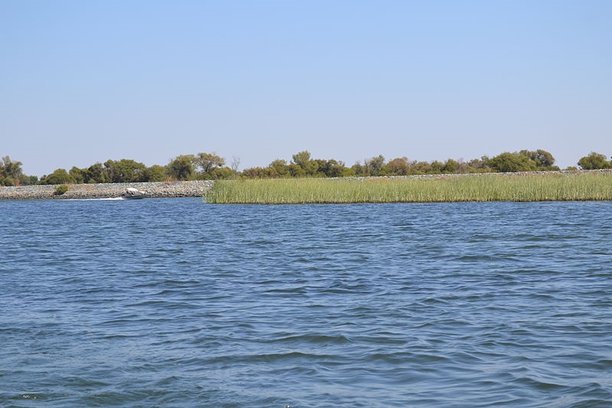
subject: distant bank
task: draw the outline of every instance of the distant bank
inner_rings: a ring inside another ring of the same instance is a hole
[[[67,184],[67,191],[61,194],[57,194],[62,190],[58,190],[59,185],[37,185],[13,187],[0,187],[0,199],[75,199],[108,198],[120,197],[129,187],[144,191],[148,197],[155,198],[196,197],[201,197],[213,186],[213,181],[205,181],[199,180],[197,181],[155,182],[129,183],[72,184]]]
[[[587,171],[561,171],[501,173],[450,174],[380,177],[308,178],[268,179],[209,180],[162,182],[113,183],[21,186],[17,187],[0,187],[0,200],[41,199],[76,199],[113,198],[122,196],[129,187],[144,191],[149,198],[203,197],[210,203],[279,204],[312,203],[361,203],[416,202],[493,201],[557,201],[580,200],[612,200],[612,169]]]

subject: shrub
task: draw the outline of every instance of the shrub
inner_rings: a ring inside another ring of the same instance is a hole
[[[59,196],[64,194],[68,191],[69,187],[65,184],[61,184],[63,185],[59,185],[55,188],[54,195]]]
[[[519,172],[532,171],[537,169],[536,163],[524,154],[518,153],[514,153],[504,152],[490,159],[486,164],[497,172]]]
[[[588,156],[584,156],[578,161],[578,165],[585,170],[589,170],[606,169],[612,167],[611,163],[607,161],[607,157],[601,153],[591,152]]]
[[[46,176],[43,176],[40,181],[41,184],[73,184],[75,181],[73,177],[64,169],[56,169],[54,172]]]

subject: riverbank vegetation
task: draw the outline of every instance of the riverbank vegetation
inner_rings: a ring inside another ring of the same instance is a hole
[[[387,203],[410,202],[520,201],[612,200],[612,173],[607,172],[595,173],[560,173],[554,173],[449,175],[402,177],[348,178],[324,179],[318,178],[231,180],[218,181],[205,196],[206,202],[216,204],[293,204],[316,203]]]
[[[532,151],[524,150],[516,152],[505,152],[492,157],[485,156],[467,161],[451,159],[444,161],[423,161],[411,160],[406,157],[397,157],[388,161],[381,154],[356,163],[349,167],[344,162],[334,159],[313,159],[309,151],[302,151],[293,155],[290,161],[281,159],[275,160],[265,167],[254,167],[238,171],[239,159],[233,159],[230,165],[226,165],[226,160],[217,154],[204,152],[196,154],[180,155],[170,160],[168,164],[149,166],[131,159],[109,160],[103,163],[96,163],[84,168],[74,166],[68,170],[61,168],[41,177],[25,175],[22,170],[22,163],[11,159],[7,156],[0,161],[0,185],[6,186],[40,184],[110,183],[200,180],[257,179],[292,178],[325,178],[396,176],[440,174],[494,173],[559,170],[551,153],[542,149]],[[579,159],[577,163],[581,169],[587,170],[612,168],[612,161],[602,154],[594,152]]]

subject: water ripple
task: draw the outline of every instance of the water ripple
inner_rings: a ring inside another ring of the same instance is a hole
[[[0,407],[124,406],[319,407],[328,406],[375,407],[605,407],[612,401],[612,298],[612,228],[612,203],[490,203],[312,206],[210,206],[193,199],[172,200],[0,202]]]

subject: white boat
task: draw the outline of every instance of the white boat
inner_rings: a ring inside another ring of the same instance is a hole
[[[141,199],[146,197],[146,193],[135,188],[127,188],[124,194],[122,194],[122,198],[129,199]]]

